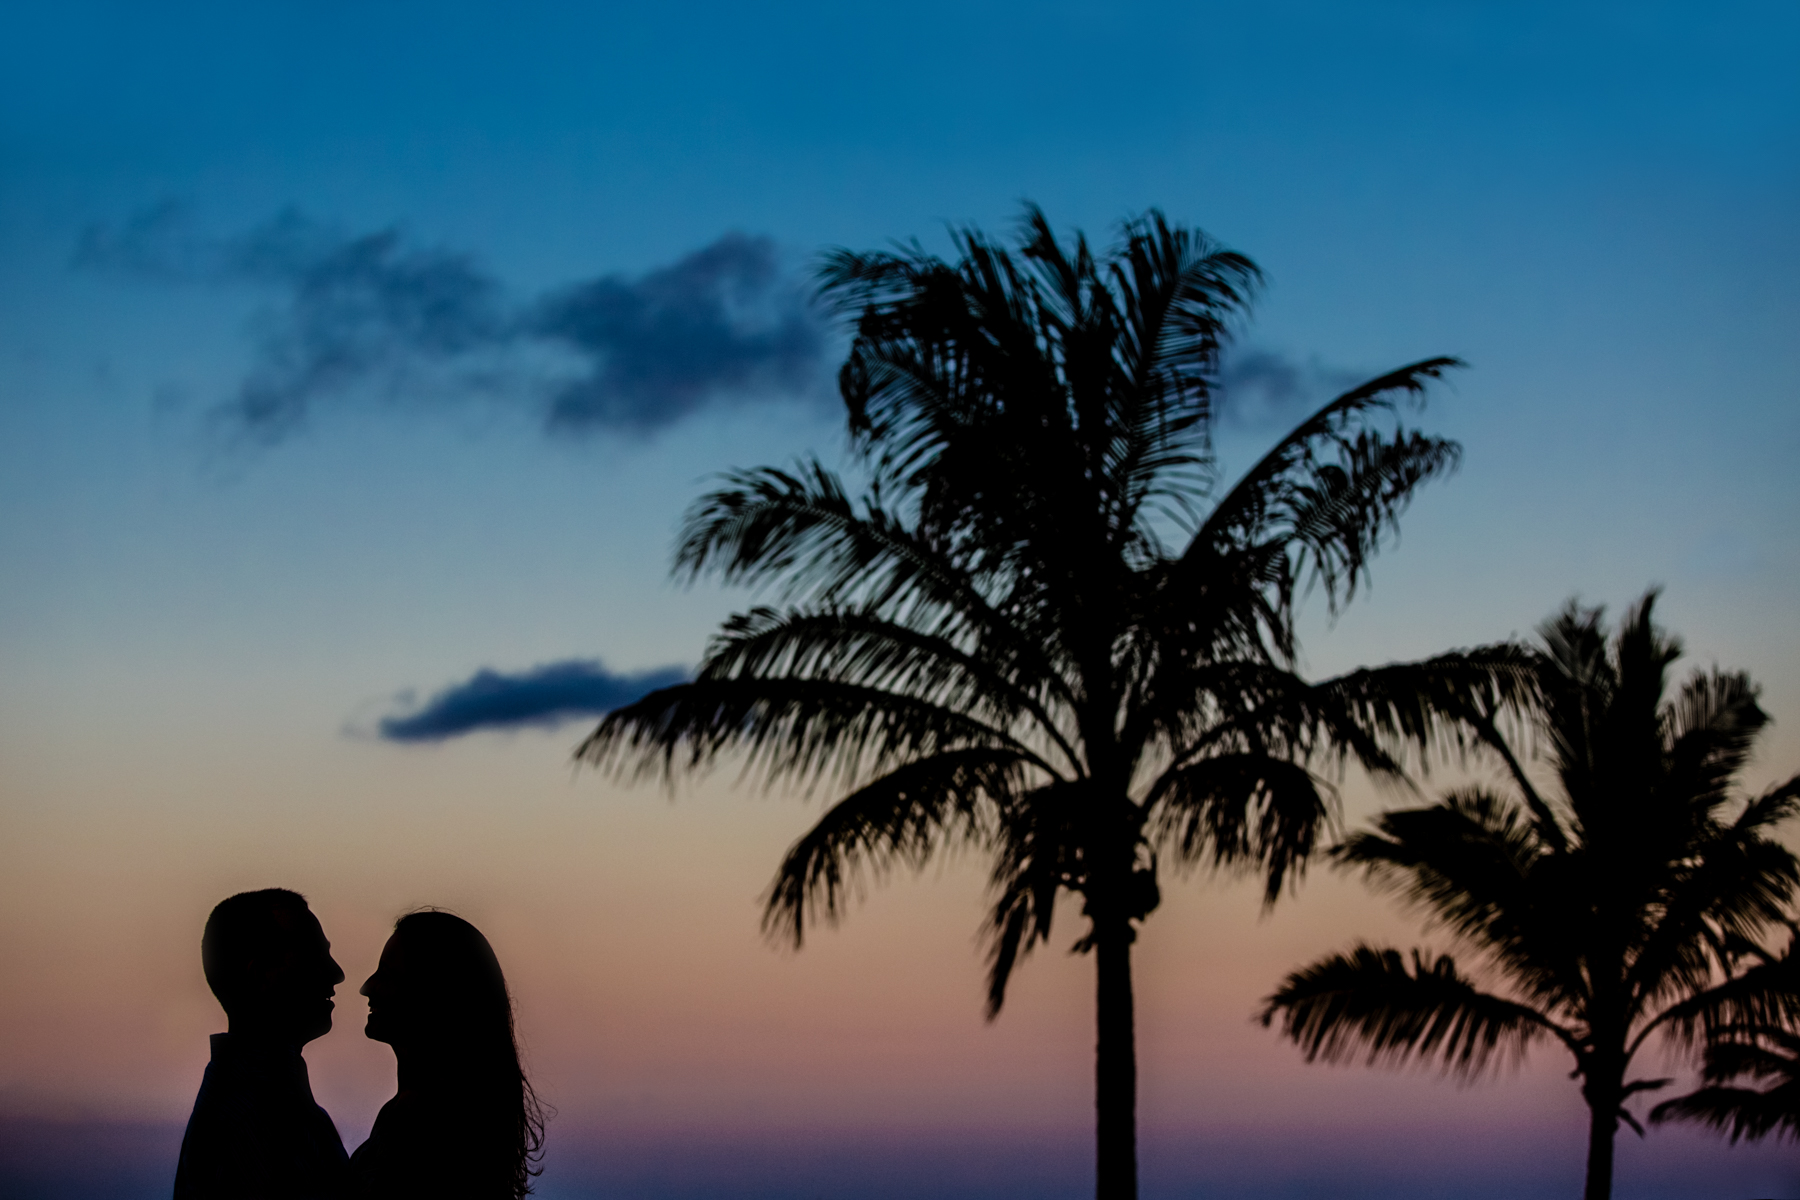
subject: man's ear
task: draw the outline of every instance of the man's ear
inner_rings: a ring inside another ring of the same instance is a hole
[[[252,1001],[269,992],[282,975],[286,965],[291,958],[291,952],[286,948],[269,947],[247,954],[243,963],[242,978]]]

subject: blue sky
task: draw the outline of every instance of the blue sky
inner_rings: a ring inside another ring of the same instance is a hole
[[[1240,341],[1219,451],[1227,475],[1335,381],[1444,352],[1470,361],[1421,418],[1466,446],[1461,473],[1422,495],[1364,599],[1334,623],[1311,611],[1308,664],[1320,672],[1526,632],[1571,593],[1620,607],[1655,582],[1694,662],[1749,667],[1776,719],[1753,783],[1800,768],[1800,506],[1792,474],[1800,433],[1800,10],[1786,4],[996,4],[976,5],[14,4],[0,14],[0,913],[0,947],[23,966],[0,1017],[30,1036],[0,1055],[0,1114],[178,1122],[214,1015],[186,957],[196,915],[232,887],[285,881],[330,904],[345,946],[369,946],[403,906],[450,900],[517,939],[525,1011],[574,1140],[660,1099],[654,1129],[742,1130],[716,1101],[772,1067],[740,1045],[801,1046],[770,1110],[800,1129],[847,1111],[870,1127],[930,1123],[933,1071],[987,1064],[950,1108],[1017,1105],[1019,1137],[1083,1123],[1081,976],[1034,963],[1015,1015],[980,1024],[970,876],[891,888],[869,923],[906,952],[877,958],[854,921],[831,948],[773,956],[755,940],[755,890],[805,813],[707,790],[676,805],[569,772],[579,722],[391,744],[382,729],[469,729],[469,704],[512,680],[577,716],[636,680],[675,677],[740,597],[666,581],[677,521],[713,472],[842,448],[830,387],[840,336],[803,302],[818,252],[915,238],[942,249],[946,221],[1005,231],[1026,198],[1103,241],[1118,220],[1156,205],[1257,259],[1270,283]],[[1150,1013],[1190,1013],[1212,1040],[1144,1020],[1170,1065],[1149,1117],[1202,1138],[1223,1092],[1265,1077],[1308,1081],[1297,1119],[1320,1130],[1360,1094],[1394,1097],[1399,1143],[1425,1119],[1555,1124],[1558,1070],[1467,1094],[1424,1079],[1309,1070],[1239,1026],[1280,969],[1394,920],[1380,902],[1312,886],[1269,928],[1232,892],[1229,988],[1183,956],[1207,910],[1167,914],[1166,968],[1149,968]],[[848,1018],[819,1062],[780,1014],[810,987],[918,997],[889,1014],[921,1039],[908,1067]],[[596,916],[642,878],[687,880],[694,923],[633,940]],[[319,1048],[349,1129],[374,1111],[387,1069],[345,1030]],[[692,1007],[685,1042],[657,1023],[661,975],[737,1001]],[[1040,1078],[1036,1036],[1068,1018],[1073,1058]],[[92,886],[137,895],[130,954]],[[1753,1160],[1693,1141],[1682,1159],[1702,1175]],[[1145,1172],[1175,1196],[1209,1177],[1172,1159]],[[693,975],[704,944],[741,974],[731,989]],[[570,945],[644,984],[561,966]],[[1268,1097],[1241,1101],[1247,1120],[1286,1111]],[[115,1030],[87,1051],[77,1027]]]

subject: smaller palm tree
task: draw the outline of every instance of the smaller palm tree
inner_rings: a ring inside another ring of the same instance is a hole
[[[1732,785],[1767,718],[1745,673],[1697,670],[1673,698],[1665,698],[1666,673],[1681,647],[1652,623],[1653,592],[1632,609],[1610,642],[1599,610],[1569,606],[1544,626],[1537,672],[1541,701],[1534,723],[1554,767],[1561,796],[1543,796],[1493,721],[1471,715],[1470,724],[1506,765],[1513,795],[1473,787],[1426,807],[1391,812],[1332,851],[1337,861],[1398,892],[1482,958],[1487,979],[1465,973],[1451,956],[1362,945],[1295,971],[1269,999],[1260,1017],[1302,1046],[1309,1060],[1431,1061],[1466,1079],[1549,1040],[1570,1052],[1591,1116],[1586,1198],[1610,1196],[1614,1138],[1620,1121],[1643,1133],[1626,1102],[1672,1081],[1628,1077],[1633,1059],[1653,1036],[1690,1040],[1731,1026],[1793,1029],[1792,1005],[1753,964],[1759,937],[1780,924],[1800,876],[1795,855],[1769,835],[1800,806],[1800,775],[1756,798],[1742,799]]]
[[[1723,1026],[1714,1030],[1705,1047],[1702,1072],[1703,1086],[1692,1093],[1658,1104],[1651,1114],[1652,1124],[1683,1121],[1706,1125],[1728,1135],[1733,1145],[1741,1139],[1757,1142],[1770,1134],[1800,1142],[1800,1036],[1789,1021],[1788,1026],[1765,1024]],[[1784,956],[1773,959],[1753,946],[1747,949],[1762,962],[1742,977],[1744,985],[1767,991],[1773,1007],[1791,1008],[1800,1003],[1800,935],[1798,931]],[[1768,1084],[1761,1090],[1740,1085],[1747,1082]]]

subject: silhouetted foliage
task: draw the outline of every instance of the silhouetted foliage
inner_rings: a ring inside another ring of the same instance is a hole
[[[1766,1024],[1726,1024],[1712,1030],[1705,1046],[1702,1075],[1704,1086],[1687,1095],[1661,1103],[1651,1112],[1651,1123],[1688,1120],[1728,1134],[1733,1145],[1741,1138],[1756,1142],[1771,1134],[1800,1142],[1800,1036],[1790,1025]],[[1800,1007],[1800,937],[1794,937],[1783,955],[1774,958],[1753,945],[1744,948],[1757,964],[1742,974],[1740,986],[1781,1000],[1790,1019]],[[1732,1084],[1746,1082],[1767,1083],[1762,1090]]]
[[[1515,649],[1500,647],[1310,683],[1295,671],[1294,605],[1309,583],[1334,607],[1350,598],[1416,487],[1456,464],[1456,445],[1403,428],[1394,409],[1456,363],[1443,357],[1417,362],[1348,391],[1302,423],[1229,489],[1215,491],[1209,387],[1229,321],[1243,312],[1259,275],[1253,263],[1154,213],[1126,224],[1108,256],[1058,242],[1040,211],[1030,208],[1016,252],[972,230],[956,232],[954,264],[909,247],[890,253],[835,252],[823,268],[823,294],[856,319],[856,337],[839,381],[870,485],[857,497],[818,461],[738,472],[690,511],[675,562],[678,574],[775,589],[779,601],[733,616],[711,643],[693,682],[660,690],[606,717],[577,753],[591,763],[673,777],[734,751],[769,784],[828,785],[845,793],[788,852],[767,895],[766,929],[799,945],[813,921],[837,919],[860,882],[968,845],[991,858],[988,1014],[998,1013],[1018,959],[1050,937],[1058,895],[1078,895],[1089,927],[1076,947],[1097,953],[1098,1194],[1135,1196],[1135,1071],[1129,950],[1136,926],[1158,905],[1161,864],[1259,870],[1271,903],[1297,874],[1333,818],[1332,772],[1348,760],[1385,775],[1398,774],[1406,749],[1437,737],[1445,709],[1496,711],[1531,684]]]
[[[1685,1044],[1720,1028],[1787,1027],[1796,1010],[1792,991],[1779,987],[1757,940],[1780,922],[1800,875],[1795,856],[1770,834],[1800,806],[1800,776],[1748,800],[1732,786],[1766,720],[1747,674],[1698,670],[1667,697],[1666,672],[1681,648],[1652,623],[1653,592],[1633,607],[1610,643],[1599,610],[1570,605],[1541,627],[1536,727],[1560,786],[1560,795],[1542,795],[1493,721],[1472,717],[1470,724],[1507,767],[1513,795],[1477,788],[1455,791],[1429,807],[1390,811],[1331,851],[1336,859],[1420,908],[1478,956],[1504,993],[1461,971],[1451,956],[1359,946],[1292,973],[1265,1004],[1263,1024],[1277,1020],[1310,1060],[1435,1061],[1453,1075],[1473,1076],[1546,1040],[1560,1042],[1572,1055],[1592,1117],[1586,1194],[1589,1200],[1610,1196],[1614,1134],[1621,1119],[1642,1134],[1625,1101],[1670,1079],[1625,1079],[1636,1052],[1659,1032]]]

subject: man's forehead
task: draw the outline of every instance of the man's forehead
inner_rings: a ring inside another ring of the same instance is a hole
[[[308,907],[301,905],[282,905],[272,911],[274,922],[282,930],[298,937],[324,939],[322,925]]]

